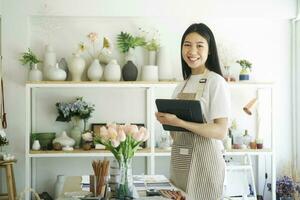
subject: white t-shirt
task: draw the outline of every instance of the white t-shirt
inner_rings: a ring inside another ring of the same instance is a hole
[[[213,120],[219,118],[230,118],[230,92],[229,87],[225,79],[218,74],[214,72],[210,71],[207,75],[207,80],[204,89],[202,97],[199,97],[201,104],[202,111],[207,123],[213,123]],[[198,75],[192,75],[188,81],[183,91],[185,93],[196,93],[199,85],[199,80],[204,77],[202,73]],[[173,93],[173,98],[176,98],[178,94],[183,88],[185,81],[176,87]]]

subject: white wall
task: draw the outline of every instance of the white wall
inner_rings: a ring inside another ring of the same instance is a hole
[[[80,1],[76,0],[4,0],[2,4],[2,32],[3,68],[6,96],[6,107],[8,115],[8,127],[7,132],[11,143],[10,148],[17,155],[18,161],[16,167],[17,187],[18,191],[23,190],[24,186],[24,180],[25,100],[25,81],[27,77],[27,71],[18,61],[21,52],[25,51],[29,46],[37,50],[42,50],[42,43],[38,42],[35,36],[40,34],[31,31],[32,19],[36,19],[43,15],[50,16],[60,16],[63,22],[70,20],[87,21],[93,21],[95,26],[86,32],[93,30],[100,33],[105,32],[98,23],[107,20],[118,19],[125,23],[138,22],[144,22],[148,25],[155,25],[165,33],[171,33],[162,37],[167,39],[166,45],[173,49],[172,62],[175,70],[174,75],[180,77],[180,67],[178,50],[181,34],[189,23],[203,21],[209,25],[214,32],[217,39],[232,45],[236,54],[242,58],[249,58],[254,64],[253,78],[260,80],[272,80],[276,82],[277,94],[276,93],[277,145],[281,147],[277,151],[278,174],[284,166],[291,161],[291,146],[285,144],[291,144],[291,91],[291,64],[290,60],[291,54],[290,18],[295,17],[296,7],[296,1],[292,0],[245,1],[241,2],[237,0],[226,1],[198,1],[194,0],[186,1],[141,1],[135,0],[127,1],[115,0],[111,1],[99,0]],[[59,41],[63,42],[58,32],[53,39],[58,53],[62,56],[70,55],[70,47],[64,47],[69,51],[64,51],[63,44],[59,45]],[[80,38],[80,33],[72,34],[73,37],[70,42],[78,42]],[[118,23],[114,22],[113,28],[116,32]],[[72,27],[70,22],[65,27]],[[68,31],[62,28],[64,34]],[[105,21],[103,26],[108,27]],[[131,26],[130,31],[135,27]]]

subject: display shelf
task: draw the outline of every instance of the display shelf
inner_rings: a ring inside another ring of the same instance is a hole
[[[30,150],[29,155],[29,157],[35,158],[50,157],[100,157],[98,156],[105,157],[112,157],[113,155],[112,153],[107,150],[96,150],[94,149],[86,151],[87,150],[79,149],[75,149],[72,151],[66,151],[44,150],[37,151],[35,150]],[[150,156],[151,151],[150,148],[144,148],[146,149],[141,149],[136,152],[135,155],[136,156]]]
[[[33,110],[35,103],[34,99],[35,91],[49,88],[54,89],[59,88],[63,89],[66,88],[89,88],[93,89],[104,88],[120,88],[126,90],[126,89],[135,88],[145,89],[145,104],[146,118],[145,124],[151,134],[148,143],[148,148],[140,150],[134,155],[147,158],[146,166],[147,170],[146,174],[154,174],[156,165],[155,164],[156,157],[167,157],[171,155],[171,150],[155,148],[155,132],[154,125],[155,119],[154,115],[155,107],[154,101],[156,89],[165,88],[172,90],[182,81],[157,81],[153,82],[133,81],[105,82],[107,81],[84,81],[80,82],[66,81],[41,81],[39,82],[26,82],[26,133],[27,133],[25,149],[26,153],[26,170],[25,177],[26,181],[25,186],[35,188],[35,179],[34,175],[36,168],[35,164],[37,159],[42,158],[92,157],[106,156],[111,158],[112,154],[110,152],[103,150],[91,150],[87,151],[75,149],[76,150],[70,152],[62,151],[34,151],[30,150],[30,140],[29,136],[32,131],[32,124],[35,122]],[[272,185],[274,185],[276,180],[275,173],[276,169],[275,164],[275,157],[273,149],[274,137],[271,137],[271,148],[259,149],[233,149],[224,151],[224,155],[237,155],[257,156],[264,155],[271,156],[272,160]],[[273,91],[273,83],[269,82],[240,81],[238,82],[229,82],[229,87],[235,91],[240,88],[242,92],[249,88],[269,88]],[[271,129],[271,135],[274,135],[274,123],[272,120]],[[271,106],[273,110],[273,93],[272,91]],[[272,193],[272,197],[274,200],[275,195],[273,190]],[[239,168],[236,166],[231,166],[228,168]],[[271,113],[273,121],[274,113]]]

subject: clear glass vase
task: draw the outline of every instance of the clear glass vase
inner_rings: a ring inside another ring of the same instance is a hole
[[[131,159],[126,160],[122,159],[119,161],[120,178],[120,182],[118,186],[117,193],[117,199],[133,199],[133,184],[132,169],[131,165],[132,161]]]

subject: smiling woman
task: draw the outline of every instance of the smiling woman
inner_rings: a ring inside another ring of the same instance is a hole
[[[195,100],[200,101],[204,116],[204,123],[193,122],[184,120],[171,113],[164,113],[160,112],[156,113],[156,118],[161,124],[175,126],[188,130],[186,131],[172,131],[171,133],[173,140],[171,159],[171,180],[174,185],[187,193],[188,199],[195,200],[215,200],[221,198],[223,191],[223,185],[225,169],[225,163],[222,157],[220,142],[226,134],[230,108],[229,87],[222,76],[214,37],[210,29],[205,24],[192,24],[185,32],[182,38],[181,47],[182,70],[185,81],[176,88],[173,95],[176,99]]]

